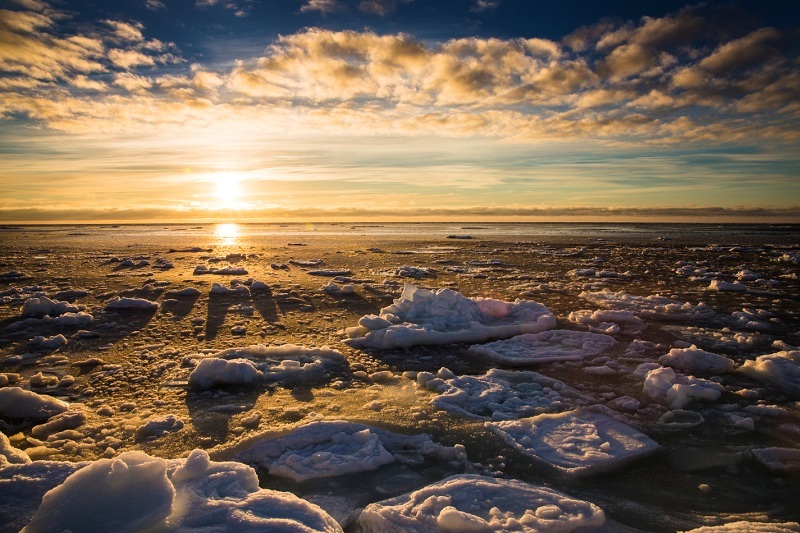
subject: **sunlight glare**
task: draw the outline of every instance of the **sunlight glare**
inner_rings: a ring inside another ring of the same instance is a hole
[[[235,244],[239,235],[239,229],[237,225],[233,223],[224,223],[216,225],[215,232],[216,236],[219,237],[224,245],[231,245]]]
[[[242,198],[242,192],[239,184],[244,180],[240,174],[226,172],[215,174],[211,176],[211,182],[214,184],[213,197],[212,201],[216,209],[240,210],[244,208],[245,204]]]

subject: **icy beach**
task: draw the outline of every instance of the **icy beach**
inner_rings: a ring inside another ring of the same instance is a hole
[[[0,229],[0,531],[345,531],[350,532],[581,531],[800,531],[800,227],[784,226],[513,224],[277,224],[225,226],[13,226]]]

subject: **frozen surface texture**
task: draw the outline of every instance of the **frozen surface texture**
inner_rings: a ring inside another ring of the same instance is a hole
[[[454,343],[476,343],[494,339],[502,339],[526,333],[535,333],[555,328],[557,318],[544,306],[534,301],[518,300],[512,303],[492,299],[476,298],[472,299],[450,289],[426,290],[407,283],[402,294],[393,304],[382,309],[378,316],[368,315],[359,320],[359,326],[347,329],[348,338],[345,342],[353,346],[369,348],[405,348],[417,345],[438,345]]]
[[[417,385],[434,390],[439,394],[432,401],[435,406],[444,410],[472,418],[498,420],[507,420],[545,413],[569,410],[581,405],[592,403],[592,399],[567,386],[561,382],[532,371],[509,371],[494,369],[481,376],[455,376],[445,379],[432,377],[426,381],[424,373],[417,376]]]
[[[581,528],[601,527],[605,522],[603,510],[591,503],[582,501],[548,488],[512,480],[505,480],[473,475],[454,476],[414,492],[367,506],[358,519],[358,523],[364,531],[372,533],[407,532],[480,532],[503,531],[538,532],[569,532]]]
[[[444,447],[433,442],[429,436],[424,434],[407,436],[355,423],[340,421],[318,421],[299,428],[283,437],[257,439],[247,448],[235,454],[234,459],[250,464],[257,465],[268,470],[270,474],[283,476],[299,481],[317,478],[337,476],[357,472],[370,471],[396,461],[410,465],[422,463],[426,458],[434,458],[441,461],[463,462],[464,455],[462,447]]]
[[[563,330],[552,330],[538,333],[520,335],[507,339],[470,347],[467,352],[476,356],[507,365],[524,365],[560,361],[575,361],[599,355],[616,344],[614,338],[607,335],[594,333]]]
[[[651,453],[659,448],[658,444],[632,427],[604,414],[581,409],[574,411],[555,414],[545,414],[534,417],[511,421],[491,422],[486,425],[505,442],[524,455],[551,466],[562,474],[572,477],[591,475],[616,469],[633,460]]]

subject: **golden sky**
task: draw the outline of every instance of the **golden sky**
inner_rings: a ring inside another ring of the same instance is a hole
[[[2,222],[75,222],[316,219],[337,220],[529,219],[560,220],[736,220],[800,222],[800,72],[798,12],[787,3],[762,2],[685,6],[678,2],[643,2],[636,12],[596,12],[598,3],[575,0],[534,12],[530,2],[506,0],[461,2],[308,0],[269,2],[199,0],[195,3],[148,0],[126,3],[15,0],[0,12],[0,216]]]

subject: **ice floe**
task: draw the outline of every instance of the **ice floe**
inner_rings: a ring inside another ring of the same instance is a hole
[[[0,418],[23,419],[28,418],[45,420],[56,414],[66,411],[69,406],[66,402],[48,395],[40,394],[17,387],[2,387],[0,391]]]
[[[8,490],[26,490],[26,479],[44,478],[66,478],[45,494],[38,508],[24,529],[25,533],[58,532],[66,530],[111,533],[151,530],[170,532],[217,531],[265,531],[342,532],[340,525],[318,506],[288,493],[259,488],[257,474],[252,468],[240,463],[211,461],[205,451],[195,450],[185,459],[168,461],[137,451],[124,452],[114,459],[101,459],[87,464],[73,465],[69,463],[41,462],[10,467],[17,474],[6,483]]]
[[[579,295],[588,301],[606,308],[617,310],[628,310],[641,317],[659,320],[686,321],[695,319],[706,318],[714,315],[714,311],[705,304],[692,305],[688,302],[681,302],[658,295],[642,296],[637,296],[621,292],[614,292],[608,289],[597,292],[583,292]]]
[[[646,327],[647,324],[630,311],[624,310],[612,310],[605,309],[596,311],[586,310],[573,311],[567,317],[569,321],[589,327],[591,332],[613,335],[619,333],[634,335],[642,332]]]
[[[234,359],[208,358],[200,360],[197,366],[193,369],[188,378],[189,385],[196,388],[207,389],[216,386],[241,385],[251,384],[263,381],[264,375],[251,361],[244,359]]]
[[[193,270],[193,275],[205,275],[209,274],[218,275],[248,275],[247,269],[239,267],[210,268],[204,265],[199,265]]]
[[[590,475],[613,470],[635,459],[648,455],[659,448],[658,444],[632,427],[605,414],[582,409],[554,414],[544,414],[533,417],[510,421],[488,422],[487,426],[507,444],[526,456],[550,466],[563,475],[574,477]]]
[[[737,521],[721,525],[715,526],[705,526],[686,531],[683,533],[800,533],[800,523],[795,522],[773,523],[765,522]]]
[[[800,350],[788,350],[759,356],[754,360],[747,360],[737,371],[752,378],[770,382],[782,391],[795,397],[800,397]]]
[[[441,369],[436,376],[426,372],[417,373],[417,386],[439,393],[431,401],[436,407],[450,412],[477,419],[506,420],[536,415],[547,412],[566,411],[582,405],[593,403],[592,399],[556,380],[531,371],[509,371],[493,369],[480,376],[456,376],[447,369]]]
[[[395,461],[407,465],[418,465],[429,459],[463,465],[466,457],[462,446],[448,447],[437,444],[427,434],[403,435],[357,423],[341,421],[317,421],[298,428],[284,436],[273,436],[269,433],[250,439],[251,444],[234,454],[234,459],[266,469],[270,474],[287,477],[297,481],[370,471]]]
[[[472,299],[450,289],[428,290],[407,283],[402,294],[393,304],[382,309],[378,316],[368,315],[359,320],[359,326],[346,329],[349,338],[344,341],[353,346],[368,348],[405,348],[417,345],[435,345],[466,342],[473,343],[506,338],[526,333],[536,333],[554,328],[556,324],[556,318],[544,305],[532,301],[518,300],[512,303],[492,299],[476,298]]]
[[[686,371],[693,373],[719,374],[727,372],[733,369],[735,363],[730,359],[722,355],[702,350],[693,345],[688,348],[672,348],[668,354],[661,356],[658,360],[659,364]]]
[[[150,310],[158,308],[159,303],[141,298],[116,297],[108,301],[104,309],[107,311],[143,310]]]
[[[76,313],[81,310],[77,307],[65,301],[52,300],[44,296],[37,298],[33,298],[26,300],[22,307],[20,315],[23,318],[42,318],[46,316],[54,317],[68,313]]]
[[[408,494],[371,504],[365,508],[358,519],[358,525],[367,533],[403,531],[408,533],[492,531],[518,531],[530,533],[544,531],[571,531],[603,526],[606,520],[604,512],[594,504],[576,499],[555,490],[514,480],[498,479],[475,475],[461,475],[451,477]]]
[[[675,409],[683,408],[694,400],[716,401],[724,390],[723,386],[715,382],[691,376],[676,373],[673,369],[654,363],[640,365],[636,372],[645,372],[643,391],[652,398],[665,403]]]
[[[713,279],[710,283],[708,288],[711,290],[723,291],[736,292],[742,292],[747,291],[747,287],[743,283],[729,282],[722,281],[718,279]]]
[[[326,347],[307,347],[290,343],[276,346],[256,345],[228,349],[208,354],[197,354],[186,359],[190,363],[196,359],[200,360],[189,375],[189,382],[193,387],[204,389],[217,386],[254,384],[266,380],[276,381],[287,380],[312,380],[324,377],[327,371],[345,362],[344,356],[337,350]]]
[[[507,339],[470,347],[467,352],[473,355],[507,365],[523,365],[559,361],[576,361],[601,354],[616,344],[614,338],[609,336],[595,333],[564,330],[551,330],[542,332],[520,335]]]

